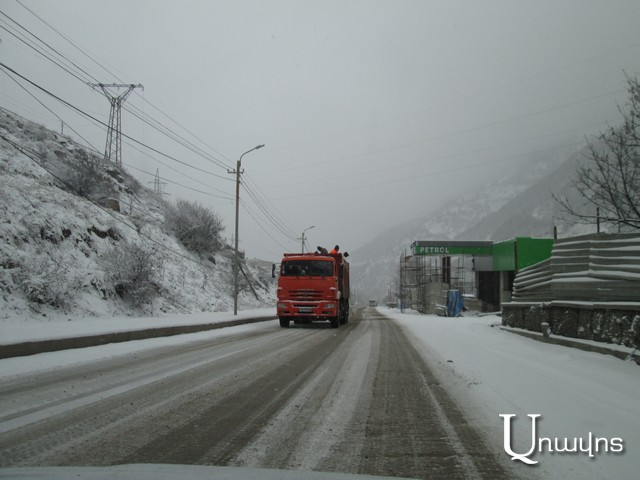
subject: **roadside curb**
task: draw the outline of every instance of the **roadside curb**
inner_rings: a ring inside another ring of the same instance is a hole
[[[611,355],[622,360],[631,360],[640,366],[640,353],[632,353],[614,349],[604,346],[595,345],[574,341],[566,337],[556,337],[554,336],[546,337],[539,333],[514,329],[502,326],[499,329],[512,333],[542,342],[547,343],[580,349],[585,351],[594,352],[607,355]]]
[[[119,343],[128,341],[170,336],[211,330],[233,326],[278,319],[274,316],[239,319],[214,323],[163,327],[110,333],[77,337],[37,341],[20,342],[20,343],[0,345],[0,359],[32,355],[40,353],[96,346],[112,343]]]

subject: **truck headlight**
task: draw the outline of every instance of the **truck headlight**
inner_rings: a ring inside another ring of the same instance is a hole
[[[324,305],[325,308],[330,309],[335,308],[335,304],[331,303],[328,303]]]
[[[279,308],[283,309],[287,308],[287,304],[285,303],[277,303],[277,308]]]

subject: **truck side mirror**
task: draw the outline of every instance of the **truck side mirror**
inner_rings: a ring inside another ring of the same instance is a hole
[[[276,264],[272,264],[272,278],[276,278]]]
[[[349,257],[349,256],[348,252],[346,252],[342,255],[345,257]]]

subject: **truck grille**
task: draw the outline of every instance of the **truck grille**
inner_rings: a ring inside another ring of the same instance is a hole
[[[291,290],[290,295],[291,299],[296,300],[317,300],[322,298],[322,293],[323,292],[319,291],[301,289],[297,290]]]

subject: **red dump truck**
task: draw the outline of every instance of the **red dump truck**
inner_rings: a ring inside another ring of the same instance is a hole
[[[281,327],[288,328],[291,321],[297,324],[323,320],[330,321],[332,327],[336,328],[348,322],[350,293],[349,286],[349,265],[345,258],[349,255],[339,253],[335,254],[314,252],[316,253],[285,253],[280,265],[278,281],[277,298],[277,314],[279,318]]]

